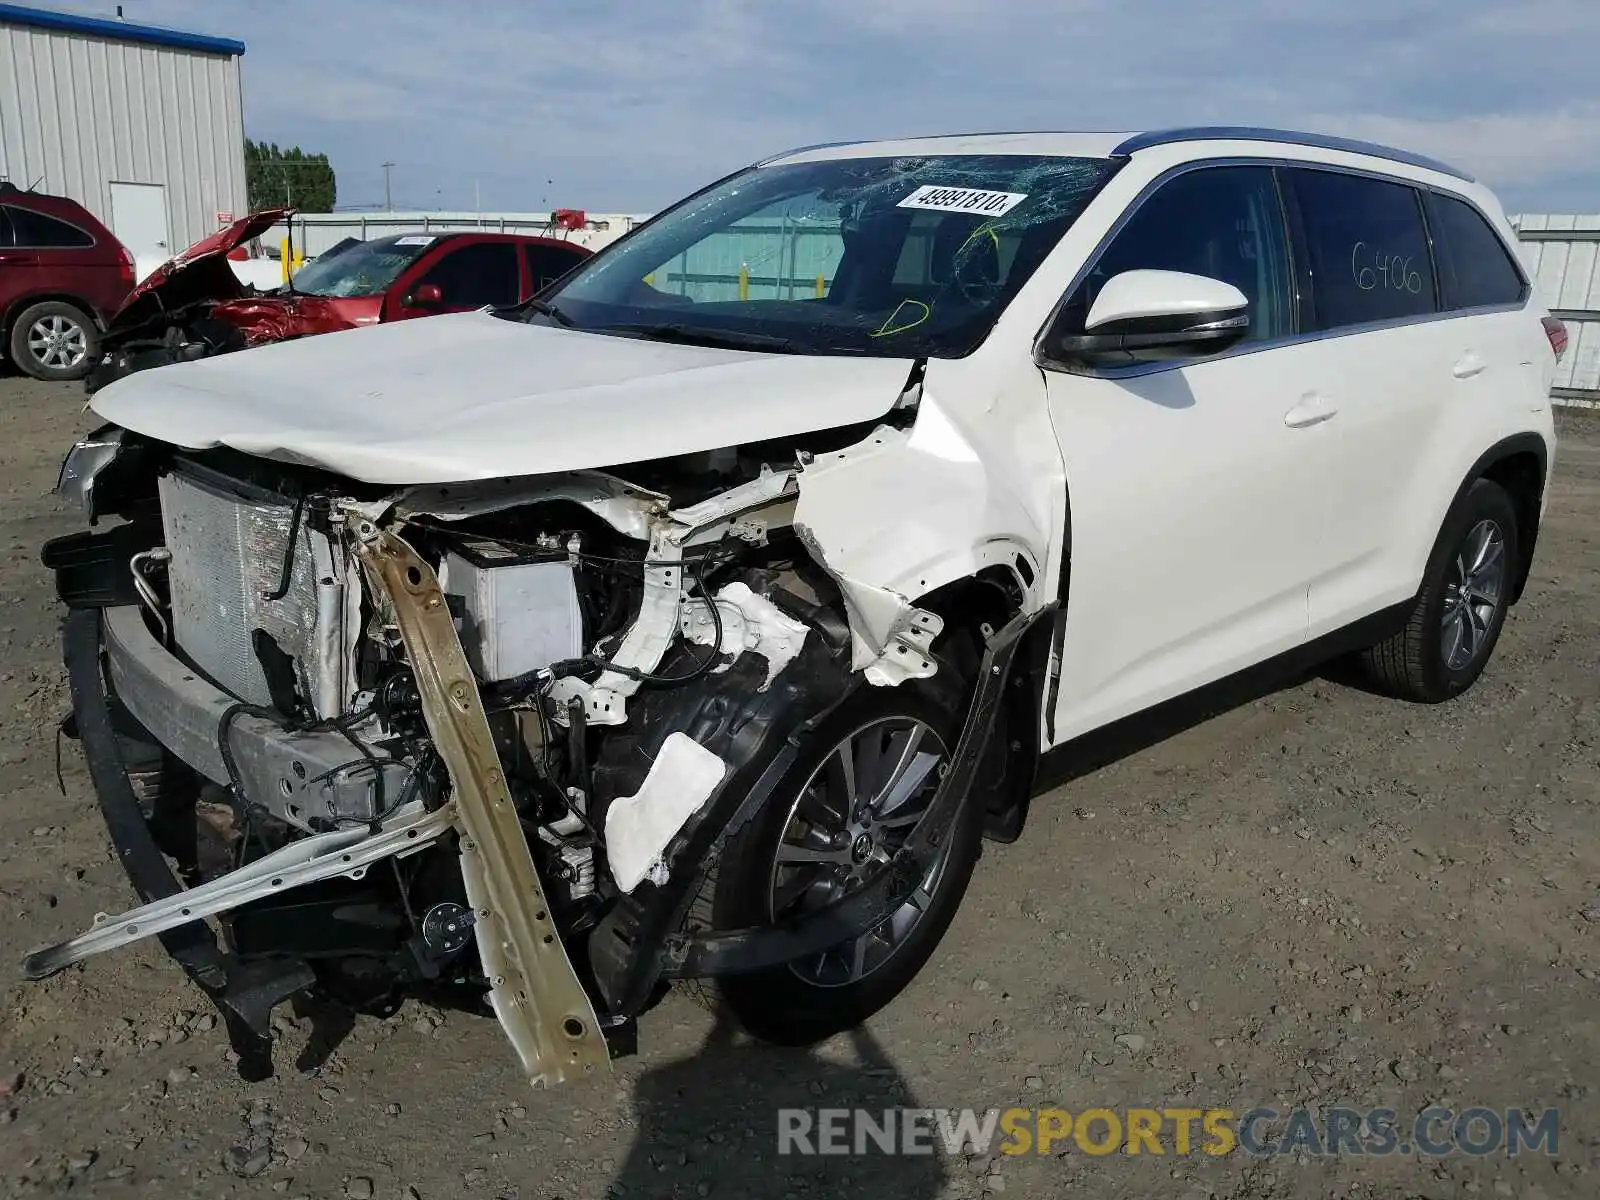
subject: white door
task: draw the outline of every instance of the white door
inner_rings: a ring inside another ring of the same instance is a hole
[[[1499,239],[1469,204],[1437,196],[1431,201],[1435,266],[1417,188],[1393,181],[1301,167],[1288,172],[1301,214],[1312,282],[1307,328],[1329,335],[1307,347],[1308,355],[1335,361],[1340,376],[1337,473],[1347,484],[1329,506],[1324,539],[1327,574],[1311,591],[1310,635],[1317,636],[1414,595],[1448,503],[1468,466],[1496,439],[1507,398],[1524,393],[1532,351],[1538,351],[1538,322],[1515,309],[1522,297],[1522,282]],[[1434,315],[1457,307],[1478,314],[1439,321]],[[1461,268],[1446,249],[1460,245]],[[1517,346],[1516,329],[1532,342]]]
[[[111,230],[135,258],[137,274],[141,278],[172,256],[168,226],[164,184],[110,182]]]
[[[1296,368],[1297,346],[1265,346],[1293,331],[1290,261],[1275,172],[1268,166],[1198,168],[1167,181],[1128,220],[1067,304],[1061,320],[1077,328],[1102,282],[1121,271],[1144,268],[1186,271],[1234,283],[1250,301],[1251,328],[1244,341],[1217,356],[1129,367],[1046,372],[1049,404],[1066,467],[1071,529],[1067,614],[1051,740],[1060,742],[1161,702],[1300,644],[1306,636],[1308,593],[1321,563],[1319,534],[1331,460],[1332,433],[1314,412],[1317,386]]]

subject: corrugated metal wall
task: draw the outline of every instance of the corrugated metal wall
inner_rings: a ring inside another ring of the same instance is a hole
[[[1600,215],[1553,215],[1531,214],[1512,218],[1520,239],[1522,255],[1542,302],[1568,326],[1569,347],[1557,371],[1554,393],[1557,399],[1583,404],[1600,401],[1600,260]]]
[[[0,24],[0,173],[22,188],[42,179],[41,190],[73,197],[110,226],[110,181],[165,184],[170,247],[175,252],[215,230],[217,212],[244,213],[247,205],[243,150],[244,133],[238,59],[231,56],[124,42],[77,33]]]

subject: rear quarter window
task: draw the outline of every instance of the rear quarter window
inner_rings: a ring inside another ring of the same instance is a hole
[[[1320,331],[1431,314],[1438,310],[1432,259],[1419,193],[1409,185],[1339,172],[1297,169],[1290,173],[1304,228],[1311,296],[1309,329]]]
[[[21,207],[6,206],[12,227],[12,244],[19,248],[59,249],[93,247],[95,242],[91,234],[66,221]]]
[[[1444,308],[1453,310],[1489,306],[1519,305],[1526,297],[1527,285],[1507,247],[1480,212],[1464,200],[1434,192],[1428,198]]]

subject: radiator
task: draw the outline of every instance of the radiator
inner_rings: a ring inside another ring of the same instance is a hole
[[[218,686],[240,699],[259,706],[272,703],[266,674],[253,644],[254,631],[263,629],[294,662],[299,694],[322,716],[334,715],[342,706],[338,687],[340,586],[334,575],[328,539],[301,520],[295,530],[296,546],[286,591],[280,600],[266,599],[279,590],[294,513],[292,501],[235,491],[224,483],[175,470],[160,479],[160,499],[166,543],[172,557],[168,567],[173,637],[185,656]]]

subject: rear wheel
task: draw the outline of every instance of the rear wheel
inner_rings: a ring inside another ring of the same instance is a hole
[[[99,353],[99,331],[92,318],[77,306],[61,301],[48,301],[30,306],[21,313],[12,326],[9,349],[12,360],[21,370],[37,379],[52,381],[76,380],[83,377],[97,360]]]
[[[718,929],[761,926],[815,912],[865,887],[922,824],[954,751],[960,727],[960,701],[926,685],[906,684],[890,688],[867,687],[825,723],[777,788],[765,809],[726,844],[713,885],[712,922]],[[750,1033],[767,1041],[792,1045],[810,1044],[859,1024],[897,996],[928,960],[954,916],[977,860],[981,839],[981,811],[966,798],[943,821],[942,835],[923,863],[920,885],[891,915],[862,936],[774,969],[717,979],[713,992]]]
[[[1469,688],[1483,671],[1498,639],[1509,606],[1519,552],[1515,507],[1502,487],[1482,478],[1474,483],[1446,518],[1407,624],[1400,632],[1362,653],[1362,661],[1370,677],[1385,691],[1401,698],[1431,703],[1448,699]]]

